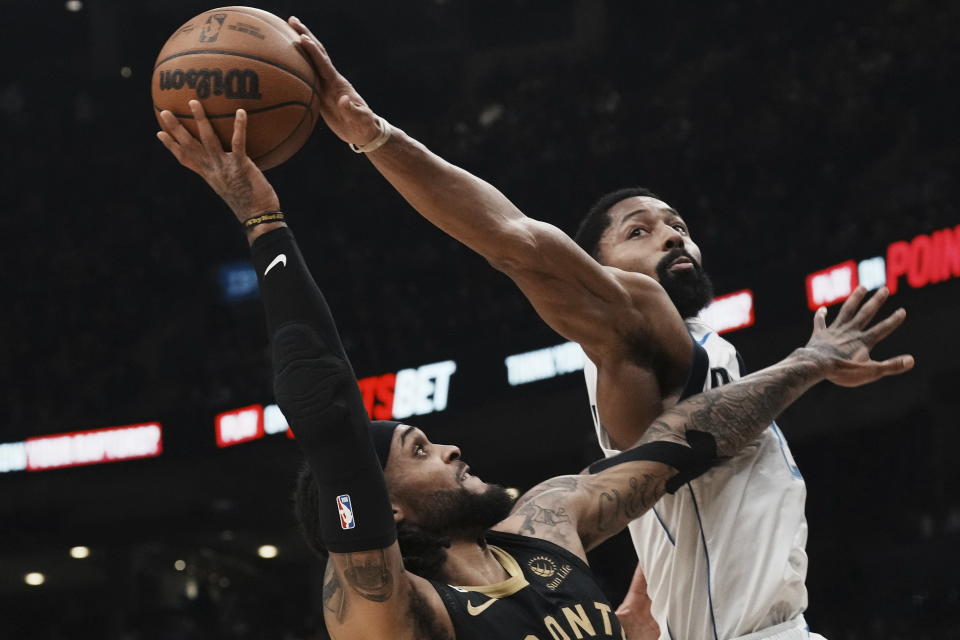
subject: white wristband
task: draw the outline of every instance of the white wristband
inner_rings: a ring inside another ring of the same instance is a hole
[[[349,147],[356,153],[368,153],[380,148],[388,141],[392,133],[392,126],[386,120],[379,116],[375,116],[377,126],[379,130],[379,134],[370,142],[361,146],[349,142]]]

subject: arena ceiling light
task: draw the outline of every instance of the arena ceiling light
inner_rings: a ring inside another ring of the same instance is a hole
[[[267,559],[271,559],[277,557],[278,553],[278,549],[275,545],[266,544],[260,546],[257,550],[258,555],[262,558]]]
[[[186,568],[186,563],[185,561],[181,559],[177,559],[174,563],[174,569],[177,571],[184,571]]]
[[[45,584],[46,578],[44,574],[39,572],[32,572],[25,574],[24,581],[27,585],[34,586],[39,586]]]
[[[90,549],[85,546],[75,546],[70,548],[69,553],[72,558],[79,559],[84,559],[90,556]]]

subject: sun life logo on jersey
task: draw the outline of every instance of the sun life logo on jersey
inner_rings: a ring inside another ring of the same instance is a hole
[[[528,562],[528,566],[533,573],[538,576],[547,579],[553,577],[557,570],[557,565],[551,558],[541,555],[530,559]]]
[[[528,560],[527,564],[532,573],[545,580],[550,580],[544,585],[550,590],[556,590],[564,580],[572,571],[572,566],[568,564],[558,565],[552,558],[542,555],[538,555]]]

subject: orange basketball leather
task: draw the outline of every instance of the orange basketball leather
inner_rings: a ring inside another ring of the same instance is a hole
[[[225,148],[229,148],[236,109],[243,107],[248,113],[247,153],[262,170],[274,167],[289,159],[304,143],[316,124],[318,103],[315,89],[317,78],[312,66],[296,45],[299,36],[285,21],[265,11],[248,7],[225,7],[204,12],[185,23],[170,37],[161,50],[154,67],[151,85],[155,113],[170,109],[193,135],[198,133],[188,106],[188,100],[197,99],[203,103],[206,113]]]

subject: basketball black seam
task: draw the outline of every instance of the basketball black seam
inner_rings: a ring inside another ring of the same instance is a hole
[[[276,150],[291,138],[299,129],[307,115],[312,115],[312,111],[309,104],[298,101],[289,101],[261,109],[251,110],[247,110],[247,114],[252,114],[264,112],[281,107],[293,105],[304,106],[304,114],[288,135],[272,148],[256,156],[250,158],[255,161],[268,155]],[[235,114],[220,114],[216,115],[208,115],[207,119],[213,119],[231,117]],[[173,113],[176,117],[181,118],[194,119],[193,114],[181,114]],[[154,106],[155,110],[161,111],[155,104]]]
[[[179,57],[198,54],[219,54],[240,57],[254,60],[268,64],[286,72],[300,80],[309,87],[314,95],[318,95],[314,86],[298,72],[285,66],[261,57],[248,54],[216,49],[202,49],[182,52],[171,55],[156,63],[152,73],[155,73],[158,67],[162,64],[172,59]]]
[[[310,109],[310,104],[299,101],[289,101],[265,107],[256,109],[244,109],[249,114],[253,114],[265,112],[276,108],[293,105],[298,105],[304,107],[308,112]],[[224,114],[207,115],[207,119],[215,119],[233,117],[235,116],[235,112]],[[184,114],[172,112],[176,118],[194,119],[193,113]],[[165,110],[154,105],[155,110],[158,112]]]
[[[265,157],[276,150],[290,139],[299,129],[308,115],[312,116],[312,110],[310,109],[310,105],[306,105],[303,115],[296,125],[286,137],[271,149],[252,159],[256,160]]]

